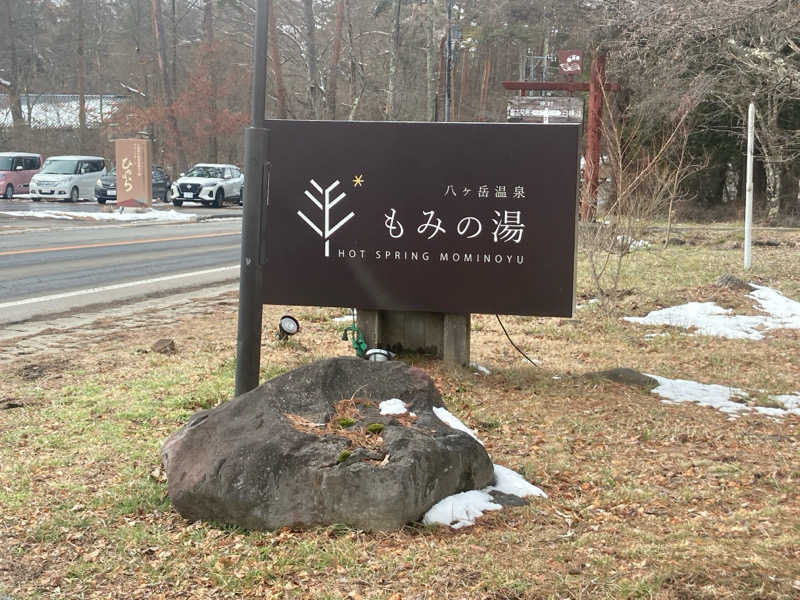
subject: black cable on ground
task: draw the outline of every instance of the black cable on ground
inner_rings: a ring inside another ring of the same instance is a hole
[[[495,315],[503,331],[511,345],[529,362],[536,367],[540,369],[540,366],[527,356],[514,342],[511,338],[501,320],[500,319],[499,315]]]

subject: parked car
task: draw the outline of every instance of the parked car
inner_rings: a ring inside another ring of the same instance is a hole
[[[115,201],[117,194],[115,169],[112,169],[109,173],[98,178],[95,183],[94,196],[98,203],[104,204],[108,201]],[[152,180],[152,197],[157,200],[168,203],[171,184],[168,174],[159,166],[152,166],[151,170]]]
[[[225,164],[200,163],[195,165],[188,171],[180,176],[171,186],[171,195],[172,203],[176,206],[181,206],[185,200],[192,200],[216,207],[221,207],[226,201],[233,200],[239,201],[242,197],[244,182],[244,176],[239,168],[234,165]]]
[[[21,152],[1,152],[0,157],[0,193],[3,198],[11,199],[15,193],[28,193],[31,177],[39,171],[42,159],[40,154]]]
[[[53,198],[68,199],[74,202],[82,198],[93,198],[95,183],[98,177],[106,174],[105,160],[101,157],[93,156],[57,156],[46,159],[39,173],[33,176],[30,183],[30,196],[32,200],[37,201]]]

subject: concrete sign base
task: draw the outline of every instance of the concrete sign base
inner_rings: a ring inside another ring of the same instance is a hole
[[[469,364],[470,352],[470,315],[412,311],[379,311],[357,308],[359,328],[369,347],[387,348],[393,351],[414,351],[434,356],[450,363],[464,365]]]

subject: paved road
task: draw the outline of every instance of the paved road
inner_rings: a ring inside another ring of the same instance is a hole
[[[33,202],[24,197],[16,196],[12,199],[0,199],[0,232],[10,229],[45,226],[54,221],[62,223],[72,221],[87,225],[108,223],[108,221],[90,218],[101,213],[117,210],[114,202],[102,205],[95,202],[83,201],[75,203],[67,201],[51,201]],[[154,203],[153,208],[160,211],[171,211],[183,215],[190,215],[199,220],[218,218],[240,218],[242,214],[242,207],[235,204],[227,204],[221,209],[210,208],[198,203],[187,201],[180,207],[175,207],[170,204]]]
[[[178,211],[196,214],[200,221],[174,224],[99,222],[79,217],[101,208],[91,203],[36,203],[16,199],[0,202],[0,325],[41,318],[98,304],[113,305],[153,295],[168,294],[237,280],[240,259],[241,209],[237,207],[220,209],[186,206]],[[69,220],[53,217],[41,218],[30,215],[37,212],[75,213],[76,219]]]

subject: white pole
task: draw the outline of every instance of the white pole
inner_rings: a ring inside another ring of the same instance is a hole
[[[751,265],[752,212],[753,210],[753,158],[754,136],[754,129],[755,107],[753,102],[751,102],[748,109],[747,157],[746,176],[746,187],[745,228],[744,253],[744,268],[749,269]]]

